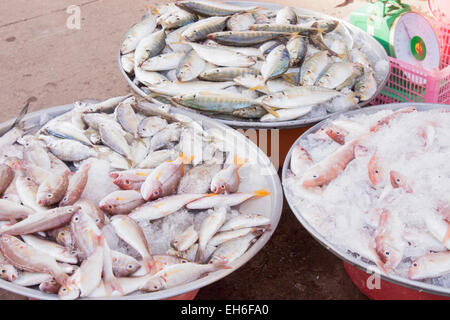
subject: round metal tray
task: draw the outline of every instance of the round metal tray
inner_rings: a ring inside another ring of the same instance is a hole
[[[374,74],[378,84],[378,89],[371,99],[358,104],[359,107],[366,106],[375,98],[379,95],[384,87],[389,75],[389,65],[387,53],[381,45],[370,35],[358,28],[340,19],[314,11],[299,8],[295,8],[299,15],[308,15],[326,19],[330,19],[337,20],[345,26],[354,39],[357,39],[362,45],[361,49],[368,55],[368,58],[374,67],[380,61],[385,61],[386,68]],[[218,120],[234,128],[274,129],[285,129],[303,127],[317,122],[329,117],[331,114],[325,116],[313,118],[274,122],[247,121],[230,116],[222,115],[210,115],[210,117]],[[232,1],[227,1],[226,3],[243,6],[257,6],[273,10],[280,10],[282,6],[271,3]],[[123,69],[121,63],[121,54],[119,48],[118,55],[118,61],[119,69],[131,88],[137,93],[145,98],[145,92],[135,85]],[[190,113],[197,113],[199,112],[187,110]]]
[[[176,296],[204,287],[225,277],[245,264],[262,249],[269,240],[277,226],[281,215],[283,203],[283,194],[279,177],[276,171],[268,158],[257,146],[244,136],[237,131],[213,119],[197,114],[187,113],[182,110],[173,110],[172,113],[179,113],[187,115],[193,119],[200,122],[204,128],[214,128],[222,130],[226,130],[227,137],[231,137],[240,147],[245,146],[250,164],[248,171],[255,177],[255,173],[259,173],[260,180],[263,185],[256,188],[259,189],[264,187],[269,190],[271,194],[269,196],[259,199],[250,200],[241,205],[241,211],[264,214],[271,217],[271,226],[253,245],[245,254],[228,265],[232,268],[213,272],[202,278],[176,287],[151,293],[136,293],[121,297],[111,297],[111,299],[130,299],[134,300],[138,299],[149,300],[164,299]],[[27,129],[34,128],[37,130],[40,126],[40,120],[43,116],[48,120],[64,113],[72,109],[73,105],[70,104],[54,107],[34,112],[26,115],[23,120]],[[37,299],[58,299],[58,296],[44,293],[38,289],[28,288],[0,279],[0,288],[25,296]],[[14,119],[0,124],[0,136],[13,125]],[[254,185],[252,185],[250,190],[256,190]]]
[[[415,106],[419,111],[423,111],[432,109],[443,108],[450,109],[450,105],[443,105],[424,103],[398,103],[375,106],[370,108],[342,113],[336,114],[310,128],[298,138],[289,151],[284,163],[282,171],[282,181],[284,182],[289,168],[293,147],[297,145],[309,135],[324,127],[331,121],[343,115],[348,116],[356,116],[362,114],[372,114],[382,110],[397,110],[407,106]],[[363,262],[346,252],[344,252],[335,245],[326,239],[309,224],[307,220],[303,217],[301,212],[294,206],[293,200],[293,196],[283,183],[283,186],[286,199],[291,209],[304,228],[320,243],[328,250],[341,259],[350,264],[368,273],[374,272],[374,266]],[[382,279],[408,288],[437,295],[450,296],[450,288],[446,288],[417,281],[394,275],[385,275],[381,274]]]

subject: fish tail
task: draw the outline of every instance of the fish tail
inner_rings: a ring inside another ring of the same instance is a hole
[[[23,123],[21,123],[22,120],[25,115],[27,114],[30,103],[30,101],[28,101],[25,106],[24,106],[19,114],[12,125],[7,131],[8,131],[14,128],[15,127],[19,127],[19,128],[23,126]]]
[[[212,265],[218,269],[232,269],[232,267],[228,265],[228,260],[221,260],[223,261],[214,262]]]
[[[65,273],[61,270],[60,272],[56,272],[52,274],[56,282],[62,286],[68,285],[70,281],[70,277]]]
[[[247,158],[241,158],[236,155],[235,155],[233,160],[234,164],[238,167],[238,169],[242,167],[248,160]]]
[[[194,161],[195,156],[193,155],[189,156],[185,156],[183,152],[182,152],[179,157],[180,157],[183,162],[183,164],[188,164],[192,163],[193,159]]]
[[[117,179],[119,177],[119,173],[117,172],[110,172],[109,175],[109,177],[113,179]]]
[[[199,247],[196,253],[195,259],[194,261],[198,263],[203,263],[203,262],[205,258],[205,253],[203,249]]]
[[[254,191],[254,195],[257,197],[263,197],[267,196],[271,194],[267,189],[262,189]]]
[[[104,280],[104,285],[106,293],[106,296],[110,296],[114,291],[118,291],[119,292],[123,295],[125,295],[125,293],[119,281],[116,277],[113,277],[107,280]]]
[[[150,273],[156,273],[157,271],[157,263],[155,263],[155,261],[152,256],[151,256],[144,258],[142,264],[145,267],[147,274]]]

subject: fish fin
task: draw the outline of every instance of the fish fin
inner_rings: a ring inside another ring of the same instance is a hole
[[[242,167],[248,160],[247,158],[241,158],[236,155],[235,155],[233,160],[234,164],[238,167],[238,169]]]
[[[266,111],[274,116],[274,117],[279,118],[279,114],[275,111],[273,107],[268,106],[264,104],[261,104],[261,105]]]
[[[205,258],[205,253],[203,249],[199,247],[196,253],[195,259],[194,261],[198,263],[203,263],[203,262]]]
[[[295,75],[296,73],[294,72],[290,72],[292,73],[288,73],[283,75],[283,79],[287,80],[288,82],[292,84],[297,85],[297,83],[293,80],[292,79]]]
[[[182,152],[180,155],[180,157],[182,160],[184,164],[189,164],[193,162],[191,161],[193,161],[195,157],[194,155],[189,156],[185,156]]]
[[[214,266],[218,268],[219,269],[232,269],[232,267],[228,265],[228,260],[221,260],[223,261],[216,262],[212,264]]]
[[[121,293],[121,295],[125,295],[125,293],[119,281],[116,277],[113,277],[113,278],[106,280],[104,280],[104,285],[107,297],[111,295],[114,291],[117,291]]]
[[[257,85],[259,86],[255,86],[248,89],[248,91],[253,91],[263,89],[268,90],[267,87],[268,86],[262,85]]]
[[[117,172],[110,172],[109,175],[109,177],[113,179],[117,179],[119,177],[119,173]]]
[[[148,275],[148,273],[153,273],[153,274],[157,272],[158,271],[157,268],[158,266],[156,262],[155,264],[155,261],[152,256],[151,256],[144,258],[142,262],[142,266],[144,266]]]
[[[263,197],[267,196],[271,194],[267,189],[262,189],[254,191],[254,195],[258,197]]]

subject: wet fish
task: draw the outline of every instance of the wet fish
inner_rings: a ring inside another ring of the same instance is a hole
[[[21,235],[22,240],[35,249],[42,251],[48,254],[54,258],[58,261],[73,264],[78,264],[78,259],[75,252],[71,249],[60,245],[55,243],[33,235]]]
[[[254,65],[256,61],[252,58],[247,56],[240,53],[218,47],[214,47],[193,43],[189,43],[192,47],[197,53],[201,58],[215,65],[227,67],[248,67]]]
[[[408,179],[398,172],[392,169],[389,173],[391,184],[393,188],[402,188],[407,193],[412,193],[413,191],[410,181],[408,181]]]
[[[195,243],[196,243],[199,237],[198,233],[195,229],[194,225],[192,225],[189,227],[179,235],[172,239],[171,244],[171,246],[175,249],[179,251],[184,251],[188,249]]]
[[[251,227],[249,228],[243,228],[235,230],[225,231],[216,233],[211,239],[208,243],[208,246],[219,246],[231,240],[232,240],[246,236],[251,233],[261,230],[263,229],[261,228],[255,227]]]
[[[285,109],[293,109],[303,107],[308,107],[316,105],[322,103],[324,103],[342,94],[337,91],[332,89],[328,89],[320,87],[312,86],[301,86],[298,87],[279,92],[262,98],[261,102],[266,105],[273,107]]]
[[[361,66],[352,63],[344,62],[336,62],[329,67],[318,80],[317,83],[319,86],[330,89],[335,89],[351,79],[355,79],[362,75],[363,71]]]
[[[137,260],[130,256],[117,251],[111,250],[111,254],[113,266],[113,272],[116,277],[123,277],[128,276],[135,273],[139,269],[141,268],[141,264]]]
[[[303,37],[298,36],[294,36],[289,39],[289,40],[286,45],[286,49],[288,50],[290,60],[289,67],[293,67],[301,65],[304,60],[306,56],[308,47],[306,42]]]
[[[141,21],[136,24],[130,29],[126,35],[124,40],[121,46],[121,53],[124,55],[133,52],[140,41],[143,38],[147,35],[152,33],[155,29],[156,25],[156,18],[153,14],[148,14],[145,19]]]
[[[213,265],[220,263],[230,263],[234,261],[243,255],[260,234],[261,233],[255,232],[242,237],[230,240],[220,245],[213,253],[208,263]]]
[[[60,202],[66,193],[68,188],[69,180],[67,172],[61,172],[59,173],[49,173],[48,178],[43,181],[39,186],[36,196],[36,200],[39,205],[45,206],[49,206]]]
[[[144,71],[165,71],[174,69],[178,66],[185,56],[185,52],[168,52],[170,53],[165,53],[150,58],[143,63],[141,67]]]
[[[226,25],[228,30],[235,31],[243,31],[248,30],[250,25],[256,23],[256,22],[255,18],[251,12],[248,12],[244,13],[238,13],[231,16],[228,20]]]
[[[375,94],[378,88],[377,87],[377,83],[373,75],[373,72],[365,72],[359,79],[356,83],[354,88],[357,96],[363,101],[366,101],[372,98]]]
[[[75,243],[69,228],[65,226],[51,231],[54,236],[55,241],[59,244],[65,247],[69,248],[73,248],[75,245]]]
[[[137,133],[138,131],[138,135],[142,138],[151,137],[160,131],[167,127],[168,123],[167,120],[161,118],[156,116],[152,117],[147,117],[145,118],[139,123]]]
[[[1,221],[5,220],[16,221],[14,220],[24,219],[31,215],[35,213],[35,211],[34,210],[30,208],[14,202],[7,199],[0,199],[0,219]]]
[[[302,177],[306,170],[313,165],[313,162],[309,154],[304,148],[299,145],[295,145],[292,150],[291,158],[290,163],[290,168],[293,173],[298,177]]]
[[[246,159],[239,158],[237,155],[235,155],[232,162],[228,166],[217,173],[213,178],[211,182],[211,188],[210,188],[213,193],[233,193],[238,191],[240,179],[238,172],[241,167],[246,163]]]
[[[83,131],[78,128],[78,127],[67,121],[50,121],[42,130],[49,134],[58,138],[65,139],[72,139],[76,141],[80,142],[89,146],[93,145]]]
[[[234,78],[248,74],[256,75],[260,73],[256,70],[248,68],[230,67],[218,67],[220,68],[215,68],[201,73],[198,77],[203,80],[214,81],[233,81]]]
[[[294,8],[290,7],[285,7],[283,8],[277,12],[275,23],[278,24],[293,24],[293,25],[297,24],[297,15]]]
[[[210,1],[198,0],[184,0],[176,3],[176,5],[187,10],[198,14],[204,16],[226,16],[238,13],[255,10],[257,7],[253,6],[245,7],[232,5],[224,3]]]
[[[90,157],[96,157],[97,153],[94,149],[87,146],[79,142],[72,140],[54,140],[49,142],[47,146],[48,146],[49,150],[58,158],[63,161],[79,161],[84,160]]]
[[[110,98],[106,100],[99,102],[92,103],[90,102],[85,103],[81,102],[78,102],[80,106],[80,110],[84,113],[91,113],[104,112],[108,113],[114,110],[114,109],[118,104],[131,96],[132,95],[127,95],[125,96],[121,96]]]
[[[378,120],[377,121],[370,129],[371,132],[375,132],[382,128],[390,123],[390,121],[405,113],[409,113],[417,111],[418,110],[414,107],[406,107],[398,110]]]
[[[115,191],[105,197],[100,201],[99,206],[101,209],[111,215],[118,215],[127,214],[131,212],[131,211],[145,202],[141,195],[139,191],[133,190],[121,190],[119,191]]]
[[[136,114],[133,108],[136,103],[135,97],[130,97],[119,104],[116,108],[114,112],[116,120],[117,120],[125,131],[131,134],[135,137],[137,136],[137,130],[139,122]]]
[[[5,258],[17,268],[26,271],[48,273],[52,275],[59,284],[64,285],[67,281],[69,277],[67,275],[56,262],[54,258],[44,252],[37,250],[13,236],[4,234],[0,238],[0,249]]]
[[[1,193],[2,195],[12,182],[14,178],[14,170],[8,166],[3,164],[0,164],[0,195]]]
[[[134,61],[135,59],[134,52],[132,52],[121,56],[121,65],[124,71],[130,74],[131,73],[133,73],[134,69]]]
[[[45,210],[45,208],[37,204],[36,195],[37,194],[38,186],[34,180],[29,176],[18,176],[15,183],[16,187],[16,193],[22,203],[26,206],[36,211],[41,211]],[[7,198],[10,199],[10,197]]]
[[[85,187],[87,183],[90,167],[90,163],[86,162],[71,176],[70,176],[66,193],[60,202],[58,206],[63,206],[72,205],[78,200],[83,192]]]
[[[222,194],[211,194],[198,200],[188,203],[186,206],[187,209],[192,209],[197,210],[202,209],[206,209],[224,206],[232,207],[240,204],[249,199],[256,197],[264,197],[270,195],[270,192],[264,189],[252,192],[248,192],[229,194],[228,195]]]
[[[162,51],[165,45],[166,34],[164,29],[153,33],[146,36],[140,40],[136,48],[135,53],[135,73],[136,71],[137,67],[141,67],[144,62],[148,59],[157,55]]]
[[[286,121],[291,120],[298,119],[310,113],[313,108],[312,106],[305,106],[305,107],[286,109],[280,109],[276,111],[277,115],[277,116],[272,115],[274,114],[267,114],[262,117],[261,117],[260,121],[263,122],[269,122]]]
[[[201,263],[205,262],[206,247],[209,241],[217,232],[224,223],[226,219],[227,211],[224,207],[222,207],[215,210],[208,215],[203,221],[200,227],[199,233],[198,237],[199,245],[195,261]]]
[[[163,162],[176,159],[178,155],[178,152],[172,149],[163,149],[165,150],[160,150],[149,153],[149,155],[137,166],[140,168],[155,168],[160,164]],[[158,149],[166,145],[171,142],[169,138],[167,143],[162,143],[154,144],[154,149]],[[177,135],[177,136],[179,140],[179,135]],[[161,142],[162,140],[157,139]]]
[[[216,164],[210,164],[212,165],[205,164],[201,164],[186,172],[180,181],[177,191],[180,194],[204,194],[209,192],[212,179],[217,172],[221,171],[221,166]]]
[[[321,51],[316,53],[315,53],[310,56],[306,58],[300,70],[300,85],[314,85],[319,78],[322,74],[330,62],[330,60],[326,52]]]
[[[219,230],[222,232],[227,231],[231,231],[246,228],[258,227],[265,226],[269,226],[271,222],[271,219],[265,216],[257,214],[242,214],[228,220]]]
[[[206,61],[201,58],[195,50],[191,49],[188,53],[187,52],[176,68],[176,76],[178,80],[183,82],[190,81],[196,78],[205,69],[206,65]]]
[[[156,85],[155,85],[148,88],[153,92],[169,96],[172,96],[189,93],[201,91],[211,91],[220,90],[234,85],[234,82],[229,81],[221,82],[199,81],[195,81],[183,82],[178,82],[166,81]]]
[[[265,83],[270,79],[275,78],[281,75],[286,72],[289,67],[290,62],[290,58],[289,53],[285,45],[280,45],[275,48],[270,52],[266,58],[266,60],[261,69],[261,73],[263,77]]]
[[[257,106],[252,106],[243,108],[233,111],[232,114],[233,116],[246,119],[259,119],[265,115],[267,114],[267,112],[263,107]]]
[[[450,273],[450,251],[442,252],[430,253],[420,257],[412,262],[409,270],[408,277],[413,280],[420,280],[429,278],[433,278],[445,275]]]
[[[149,245],[141,228],[132,218],[124,215],[117,215],[111,218],[111,223],[117,235],[123,240],[136,250],[141,256],[144,262],[144,265],[148,273],[152,269],[154,264],[154,260],[150,252]]]
[[[119,171],[115,171],[110,173],[110,177],[113,179],[113,183],[123,190],[139,190],[142,184],[146,178],[152,171],[151,169],[130,169],[132,170]]]
[[[89,214],[88,214],[83,211],[80,211],[73,215],[70,224],[70,231],[77,249],[80,250],[81,255],[79,257],[84,259],[92,254],[99,245],[101,245],[103,234]]]
[[[287,35],[292,34],[298,34],[304,36],[308,36],[312,32],[320,30],[314,27],[307,27],[303,25],[289,24],[254,24],[249,27],[250,30],[262,32],[276,32]]]
[[[141,287],[141,290],[148,291],[156,291],[169,288],[185,283],[195,280],[207,273],[213,272],[225,268],[229,268],[224,264],[207,264],[205,265],[188,262],[187,263],[172,265],[165,268],[157,273],[146,282],[144,286]]]
[[[66,206],[38,212],[34,214],[29,216],[21,221],[13,225],[5,227],[0,230],[0,234],[17,235],[28,234],[53,229],[64,225],[68,223],[73,215],[81,208],[74,206]]]
[[[82,208],[80,210],[88,214],[94,222],[99,228],[102,227],[105,222],[105,216],[103,212],[95,203],[90,200],[83,198],[75,202],[74,205]]]
[[[270,31],[257,31],[251,30],[253,24],[248,31],[225,31],[212,33],[207,36],[207,38],[215,41],[221,44],[233,46],[251,46],[263,43],[267,41],[279,38],[290,34],[286,32]]]
[[[221,31],[224,29],[228,18],[227,16],[223,17],[211,17],[203,19],[195,23],[191,24],[189,28],[188,28],[182,33],[182,37],[188,41],[192,42],[196,42],[205,39],[208,34],[211,33]]]
[[[137,221],[153,220],[161,218],[173,213],[179,210],[189,203],[205,196],[204,194],[178,194],[158,199],[152,202],[148,202],[133,210],[128,216],[133,219]]]
[[[101,139],[103,143],[114,151],[122,155],[128,159],[131,159],[131,150],[129,145],[127,141],[121,133],[120,131],[116,130],[116,128],[109,127],[102,123],[99,127],[99,131]]]

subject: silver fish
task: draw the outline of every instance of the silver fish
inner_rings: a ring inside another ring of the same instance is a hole
[[[89,103],[81,103],[80,106],[80,110],[84,113],[88,113],[105,112],[107,113],[113,111],[116,106],[121,102],[126,99],[130,97],[132,95],[128,95],[124,96],[121,96],[110,98],[101,102],[93,103],[87,102]]]
[[[319,78],[322,74],[330,62],[330,59],[325,51],[320,51],[306,58],[300,70],[300,85],[314,85]]]
[[[117,251],[111,250],[111,254],[113,266],[113,271],[115,276],[118,277],[123,277],[128,276],[135,273],[137,270],[141,268],[141,265],[137,260],[132,257]]]
[[[115,117],[125,131],[128,132],[134,136],[137,136],[137,129],[139,122],[136,114],[133,108],[136,102],[134,97],[130,97],[122,102],[116,107],[115,112]]]
[[[37,250],[43,251],[53,257],[58,261],[63,262],[74,264],[78,263],[78,259],[76,253],[72,250],[60,245],[56,244],[55,243],[33,235],[21,235],[21,237],[25,243],[29,244],[29,245]]]
[[[160,55],[152,57],[147,60],[143,63],[141,68],[145,71],[163,71],[175,69],[178,66],[185,56],[185,52],[170,52],[168,53],[164,53]]]
[[[224,195],[226,194],[210,194],[197,200],[191,202],[186,205],[186,208],[196,210],[213,208],[218,207],[232,207],[242,203],[245,201],[254,197],[262,197],[270,195],[270,192],[264,189],[252,192],[238,193]]]
[[[289,67],[290,62],[290,58],[289,53],[285,45],[280,45],[272,50],[267,56],[266,60],[261,69],[261,74],[263,77],[265,83],[270,79],[275,78],[281,75],[287,71]]]
[[[294,8],[290,7],[284,7],[284,8],[278,11],[276,17],[275,23],[278,24],[297,24],[297,15]]]
[[[99,131],[102,142],[116,152],[124,156],[129,159],[131,158],[131,150],[126,140],[123,136],[120,131],[116,130],[116,128],[107,127],[105,124],[100,124]]]
[[[238,13],[233,15],[228,19],[227,24],[227,29],[233,31],[243,31],[248,30],[249,26],[255,23],[256,23],[255,17],[254,17],[253,13],[247,12],[245,13]]]
[[[209,192],[212,179],[217,172],[221,169],[221,166],[217,164],[210,164],[212,165],[205,164],[201,164],[186,172],[181,179],[177,189],[179,194],[184,194],[188,193],[195,194],[203,194]]]
[[[234,78],[248,74],[252,74],[256,75],[260,73],[256,70],[250,68],[228,67],[219,67],[221,68],[216,68],[205,71],[201,73],[198,77],[203,80],[214,81],[232,81]]]
[[[145,118],[139,123],[138,128],[138,134],[141,138],[150,137],[151,137],[166,127],[167,127],[168,123],[165,119],[155,116],[151,117],[147,117]]]
[[[14,221],[18,219],[24,219],[31,215],[35,213],[36,212],[32,209],[14,202],[7,199],[0,199],[0,219],[1,221],[6,220]]]
[[[217,232],[226,221],[227,210],[222,207],[209,214],[209,216],[205,218],[200,227],[199,236],[199,245],[196,258],[196,262],[202,263],[205,261],[206,247],[209,241]]]
[[[211,63],[219,66],[230,67],[248,67],[254,65],[256,61],[252,58],[247,56],[240,53],[218,47],[214,47],[193,43],[189,43],[192,47],[197,53],[201,58]]]
[[[221,31],[225,28],[226,22],[228,19],[228,17],[208,17],[210,18],[203,19],[195,23],[191,24],[189,28],[188,28],[182,33],[182,37],[188,41],[193,42],[199,41],[205,39],[208,34],[211,33]]]
[[[176,76],[178,80],[183,82],[193,80],[205,69],[206,65],[206,61],[199,56],[195,50],[191,49],[182,59],[177,67],[176,72]]]
[[[83,192],[85,187],[87,183],[90,167],[90,163],[84,163],[77,171],[77,172],[70,177],[66,193],[60,202],[58,206],[65,206],[74,204],[80,197]]]
[[[115,191],[105,197],[100,201],[99,206],[102,210],[112,215],[123,214],[127,214],[137,207],[143,204],[145,201],[139,192],[135,190],[118,190],[120,191]]]
[[[286,45],[287,51],[288,49],[290,59],[290,63],[289,66],[292,67],[300,65],[303,61],[304,60],[307,53],[307,44],[303,37],[298,36],[294,36],[289,39],[289,40]]]
[[[133,52],[140,41],[143,38],[147,35],[152,33],[155,29],[156,25],[156,18],[153,14],[148,14],[145,19],[141,21],[136,24],[130,29],[126,35],[124,40],[121,46],[121,53],[124,55]]]
[[[159,54],[163,49],[165,45],[166,34],[164,29],[153,33],[142,38],[138,44],[135,51],[135,73],[136,71],[137,67],[141,67],[144,62],[148,59]]]
[[[256,214],[243,214],[245,215],[240,215],[230,219],[220,228],[220,232],[227,231],[236,230],[240,229],[245,228],[257,227],[270,225],[271,219],[265,216],[260,215]]]
[[[192,225],[184,231],[179,235],[172,239],[171,244],[171,246],[175,249],[179,251],[184,251],[188,249],[195,243],[196,243],[199,237],[198,233],[195,229],[194,225]]]
[[[210,264],[225,263],[230,263],[234,261],[245,253],[250,246],[255,240],[259,233],[252,233],[243,237],[237,238],[226,242],[221,245],[214,251],[210,260],[209,261]]]
[[[184,0],[176,3],[176,5],[187,10],[194,12],[203,16],[227,16],[233,14],[238,13],[255,10],[257,7],[253,6],[247,7],[237,6],[218,2],[199,0]]]

